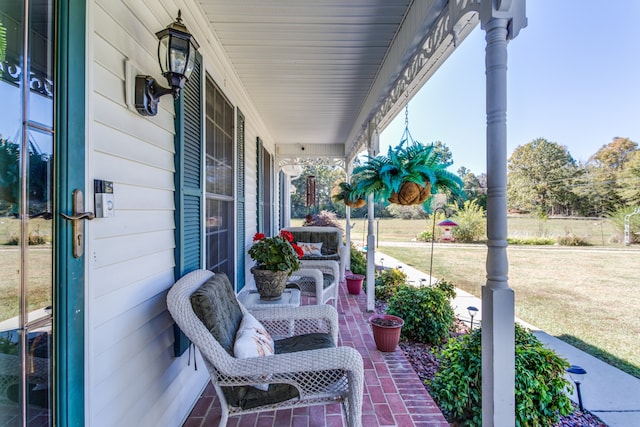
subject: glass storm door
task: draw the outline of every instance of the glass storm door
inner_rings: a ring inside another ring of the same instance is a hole
[[[53,425],[53,370],[54,232],[54,72],[54,0],[0,0],[0,122],[0,426]]]

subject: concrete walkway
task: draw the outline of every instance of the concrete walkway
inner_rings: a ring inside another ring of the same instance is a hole
[[[532,325],[516,319],[520,323],[530,329],[537,337],[543,343],[563,357],[572,365],[578,365],[588,371],[581,386],[583,407],[597,416],[610,427],[640,427],[640,380],[548,334]],[[473,320],[475,325],[481,321],[482,308],[481,299],[459,289],[456,289],[457,296],[452,303],[457,317],[464,321],[469,322],[470,318],[467,307],[474,306],[479,310]],[[376,264],[386,267],[401,267],[408,277],[409,281],[418,285],[422,283],[430,284],[430,278],[434,283],[436,279],[385,254],[376,251]],[[577,396],[575,392],[569,397],[577,403]]]

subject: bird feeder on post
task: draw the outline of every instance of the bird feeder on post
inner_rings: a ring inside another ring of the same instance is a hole
[[[441,240],[441,241],[446,242],[451,242],[453,239],[451,235],[451,232],[452,228],[458,226],[458,224],[451,220],[447,219],[441,222],[437,225],[443,228],[444,234]]]

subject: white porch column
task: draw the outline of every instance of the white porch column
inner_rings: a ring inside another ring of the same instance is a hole
[[[375,311],[375,244],[374,221],[374,195],[370,194],[368,197],[368,215],[367,254],[366,294],[367,292],[367,311]]]
[[[368,211],[367,215],[368,219],[367,252],[367,268],[366,281],[367,303],[367,311],[375,311],[375,255],[374,206],[374,194],[369,194],[367,203]],[[377,155],[379,148],[379,138],[374,123],[370,122],[368,129],[368,139],[367,141],[368,155],[372,157]]]
[[[515,426],[515,355],[514,332],[514,294],[508,283],[507,234],[507,202],[506,197],[507,175],[507,147],[506,122],[507,100],[507,42],[514,37],[526,23],[524,0],[483,0],[481,7],[481,22],[486,34],[486,91],[487,137],[487,223],[488,251],[486,263],[487,281],[482,290],[482,412],[483,426]]]
[[[284,227],[289,227],[291,219],[291,192],[290,194],[291,177],[285,173],[278,175],[283,177],[282,190],[282,195],[283,199],[281,205],[283,210],[282,215],[282,221]]]

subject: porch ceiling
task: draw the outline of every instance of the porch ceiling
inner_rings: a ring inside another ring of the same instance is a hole
[[[345,154],[353,150],[355,145],[362,144],[362,133],[367,122],[376,114],[403,72],[436,24],[437,18],[449,8],[447,0],[317,0],[311,1],[289,0],[199,0],[213,31],[221,42],[236,71],[277,145],[294,144],[298,145],[321,144],[344,147]],[[394,115],[397,109],[384,112]]]

